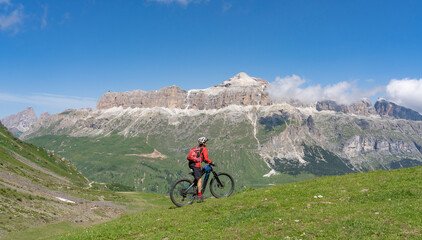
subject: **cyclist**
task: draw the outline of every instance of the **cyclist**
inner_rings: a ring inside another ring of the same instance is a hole
[[[205,137],[200,137],[198,140],[199,155],[197,161],[189,161],[189,166],[193,171],[194,177],[197,182],[197,186],[198,194],[197,193],[198,200],[204,200],[204,196],[203,198],[201,191],[202,187],[202,181],[201,176],[202,172],[201,167],[201,163],[204,161],[208,162],[211,165],[215,165],[209,158],[207,148],[206,149],[208,139]]]

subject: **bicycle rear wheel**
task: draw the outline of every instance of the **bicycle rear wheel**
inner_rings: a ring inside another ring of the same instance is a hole
[[[193,182],[189,179],[181,179],[177,181],[171,186],[170,193],[170,197],[172,201],[176,206],[181,207],[189,204],[192,203],[196,194],[196,187],[190,187],[192,183]]]
[[[231,195],[233,193],[234,189],[234,181],[232,177],[227,173],[221,172],[222,173],[217,173],[211,181],[210,184],[210,190],[213,196],[217,198],[227,197]]]

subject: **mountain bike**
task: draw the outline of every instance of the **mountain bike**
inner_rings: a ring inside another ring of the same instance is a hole
[[[232,177],[228,173],[222,172],[215,172],[211,165],[208,165],[203,168],[201,177],[204,177],[201,192],[204,193],[211,173],[213,174],[210,184],[210,191],[212,195],[216,198],[229,197],[233,193],[234,189],[234,181]],[[195,180],[191,180],[187,178],[182,178],[173,183],[170,190],[170,197],[172,201],[176,206],[181,207],[190,204],[194,201],[197,194],[197,184]],[[193,176],[193,172],[189,173]]]

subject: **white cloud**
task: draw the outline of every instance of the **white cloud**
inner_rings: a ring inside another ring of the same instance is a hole
[[[96,104],[96,99],[86,97],[68,96],[49,94],[42,93],[40,94],[34,94],[27,96],[22,96],[14,94],[4,93],[0,93],[0,102],[18,103],[22,103],[29,104],[32,106],[41,106],[54,109],[54,110],[58,109],[63,111],[70,108],[77,109],[90,107],[91,108],[95,108]]]
[[[5,8],[4,7],[3,12],[0,12],[0,30],[3,31],[11,31],[15,33],[19,32],[19,27],[22,23],[24,18],[23,9],[24,9],[23,5],[20,4],[15,7]],[[1,2],[0,3],[2,3],[7,5],[11,5],[9,1],[5,0],[0,0]]]
[[[386,88],[386,98],[396,103],[396,104],[404,106],[410,108],[419,112],[422,112],[422,79],[413,79],[405,78],[403,79],[392,79],[389,83]]]
[[[346,82],[340,82],[333,85],[329,85],[325,87],[321,87],[321,85],[317,85],[305,87],[300,87],[307,81],[296,75],[291,76],[287,76],[283,78],[277,77],[275,81],[268,86],[267,90],[271,99],[276,101],[280,101],[292,99],[300,101],[304,103],[314,103],[323,100],[332,100],[342,104],[350,104],[367,97],[371,97],[384,90],[384,87],[377,87],[365,89],[356,87],[354,83]]]

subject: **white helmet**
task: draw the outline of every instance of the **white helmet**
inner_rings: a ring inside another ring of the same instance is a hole
[[[207,142],[209,140],[205,137],[201,137],[198,139],[198,143],[201,144],[203,144]]]

